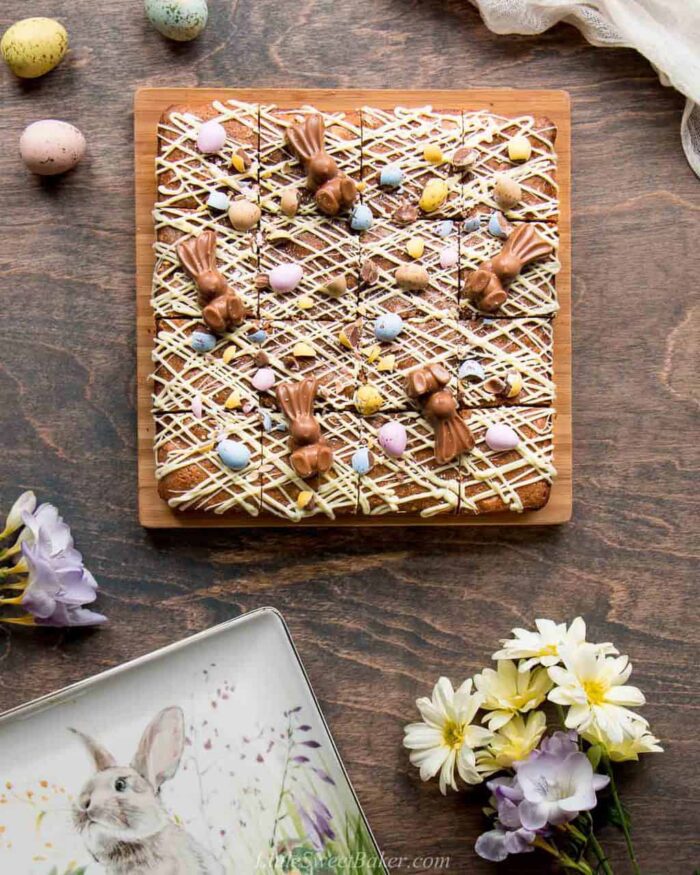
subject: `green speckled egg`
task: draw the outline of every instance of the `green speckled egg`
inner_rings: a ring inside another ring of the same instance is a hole
[[[160,33],[169,38],[178,41],[188,41],[194,39],[202,32],[206,25],[208,17],[208,9],[206,0],[145,0],[145,11],[149,20]]]
[[[68,49],[68,35],[65,28],[57,21],[49,18],[35,17],[18,21],[5,32],[0,43],[0,53],[14,74],[22,78],[37,78],[47,73],[57,66],[64,57]]]

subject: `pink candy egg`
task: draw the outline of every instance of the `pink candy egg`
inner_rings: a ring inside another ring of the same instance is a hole
[[[402,456],[406,448],[407,442],[407,435],[405,427],[401,423],[394,421],[383,424],[378,433],[379,443],[386,452],[391,456],[398,457]]]
[[[452,246],[448,246],[441,250],[440,255],[440,264],[443,269],[447,269],[456,265],[458,261],[458,251],[456,247]]]
[[[226,130],[219,122],[211,120],[202,124],[199,130],[197,144],[199,151],[207,154],[220,152],[224,145],[226,140]]]
[[[293,291],[301,280],[303,271],[300,265],[292,263],[275,266],[270,272],[268,276],[268,280],[270,287],[274,292],[281,293],[285,293]]]
[[[487,430],[485,436],[485,440],[490,449],[498,452],[511,450],[516,448],[520,444],[520,439],[515,431],[508,425],[502,423],[498,423],[490,426]]]
[[[265,368],[261,368],[252,376],[252,384],[257,391],[266,391],[273,387],[276,381],[275,373],[272,369],[267,367]]]

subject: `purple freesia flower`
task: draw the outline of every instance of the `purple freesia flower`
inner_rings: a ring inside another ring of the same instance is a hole
[[[99,625],[103,624],[108,621],[106,616],[83,607],[69,607],[58,603],[55,610],[51,616],[43,620],[37,619],[35,624],[43,626],[64,627],[75,627]]]
[[[91,573],[84,567],[82,556],[75,547],[70,529],[53,505],[43,504],[33,513],[23,512],[22,519],[25,526],[21,538],[21,549],[28,572],[28,582],[21,602],[39,625],[66,626],[79,626],[105,623],[106,618],[102,615],[83,608],[96,599],[97,584]]]
[[[507,830],[497,827],[482,834],[476,841],[475,850],[482,858],[492,862],[501,862],[507,858],[509,854],[527,853],[533,851],[532,841],[534,841],[536,834],[525,829]]]
[[[558,825],[571,821],[581,812],[593,809],[597,803],[596,793],[609,783],[609,777],[594,773],[590,761],[575,745],[572,751],[570,738],[553,739],[552,750],[557,752],[540,751],[526,760],[516,764],[517,780],[524,797],[517,807],[523,827],[529,830],[543,829],[547,824]],[[556,734],[564,737],[564,732]]]
[[[492,793],[490,803],[496,814],[494,828],[481,835],[475,846],[476,852],[485,859],[495,862],[505,860],[508,855],[532,851],[536,836],[549,834],[550,828],[573,820],[580,812],[592,809],[597,803],[596,792],[608,785],[609,777],[594,773],[590,762],[578,746],[578,735],[574,732],[556,732],[551,736],[542,740],[539,749],[533,751],[527,759],[514,764],[515,774],[512,778],[500,777],[486,783]]]
[[[532,843],[538,833],[525,828],[520,820],[519,805],[524,798],[517,777],[510,778],[500,777],[486,783],[492,793],[490,803],[497,813],[497,817],[494,829],[485,832],[477,839],[475,850],[481,857],[492,862],[501,862],[511,854],[525,853],[533,851]]]

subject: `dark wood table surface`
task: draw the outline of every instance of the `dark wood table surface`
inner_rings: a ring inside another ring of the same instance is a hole
[[[1,0],[1,28],[28,14],[55,15],[67,23],[73,50],[61,67],[39,82],[17,82],[4,68],[0,76],[0,267],[3,315],[0,321],[0,507],[7,509],[19,490],[31,488],[60,507],[103,591],[98,605],[110,615],[111,625],[95,633],[0,629],[0,709],[5,709],[264,604],[276,606],[285,615],[379,842],[389,856],[450,855],[453,873],[493,871],[473,854],[473,842],[484,826],[478,805],[466,795],[441,798],[435,783],[422,785],[401,746],[403,724],[414,718],[414,702],[444,673],[458,682],[485,664],[500,637],[542,615],[561,620],[584,614],[593,640],[612,640],[634,660],[636,681],[648,695],[647,717],[668,751],[623,770],[622,781],[645,874],[689,873],[698,862],[697,679],[697,409],[699,184],[683,157],[678,136],[683,99],[660,85],[652,68],[633,51],[593,49],[571,28],[560,26],[540,37],[494,36],[466,2],[430,0],[331,0],[211,2],[211,22],[201,40],[180,46],[165,41],[145,23],[139,2],[103,0],[98,4]],[[477,86],[562,88],[570,91],[573,109],[574,515],[571,524],[556,528],[199,531],[151,534],[138,526],[136,511],[132,98],[137,85],[275,86],[440,88]],[[16,143],[25,124],[48,116],[74,121],[87,135],[90,157],[73,175],[43,183],[23,171]],[[534,854],[503,865],[505,871],[542,873],[548,864]],[[609,829],[602,836],[620,872],[628,872],[619,835]]]

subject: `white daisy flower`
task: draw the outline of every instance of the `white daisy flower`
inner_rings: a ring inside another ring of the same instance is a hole
[[[548,668],[561,662],[560,653],[561,648],[572,649],[585,643],[586,625],[582,617],[576,617],[567,629],[566,623],[555,623],[549,619],[535,619],[536,632],[518,628],[512,629],[514,639],[501,639],[503,648],[492,655],[492,659],[497,660],[509,659],[520,660],[519,670],[524,672],[539,664]],[[614,654],[618,652],[610,642],[593,645],[599,653]]]
[[[569,707],[565,725],[582,733],[594,722],[606,738],[614,744],[623,742],[626,728],[631,720],[647,725],[647,721],[628,708],[645,705],[645,698],[638,688],[625,684],[633,670],[627,656],[610,657],[598,652],[593,644],[583,644],[572,650],[562,650],[561,656],[564,666],[551,666],[548,673],[555,685],[547,696],[552,702]]]
[[[480,784],[483,779],[477,768],[475,749],[484,746],[493,735],[484,728],[472,723],[483,698],[477,693],[472,693],[472,679],[465,681],[455,692],[451,683],[447,678],[441,677],[433,689],[432,698],[423,697],[415,700],[424,722],[410,724],[404,728],[404,746],[411,751],[410,762],[420,769],[421,780],[427,781],[439,772],[439,783],[441,794],[446,795],[448,786],[457,791],[455,769],[464,782],[470,784]]]
[[[487,667],[473,679],[477,690],[483,697],[481,708],[490,712],[482,718],[482,722],[487,723],[490,730],[495,731],[506,725],[516,713],[525,713],[539,706],[544,700],[552,684],[546,669],[538,668],[533,671],[528,670],[520,671],[514,661],[502,659],[498,661],[496,670]]]

